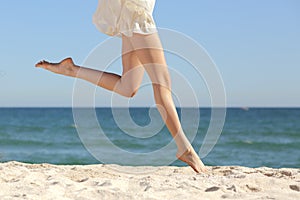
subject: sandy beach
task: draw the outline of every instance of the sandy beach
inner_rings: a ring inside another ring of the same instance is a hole
[[[264,167],[260,168],[251,168],[236,166],[209,167],[209,174],[196,174],[188,167],[175,167],[171,166],[157,167],[135,167],[112,165],[88,165],[82,166],[72,165],[28,164],[16,162],[0,163],[0,200],[13,199],[79,199],[77,200],[104,199],[215,199],[300,199],[300,169],[292,169],[288,168],[276,169],[268,168]]]

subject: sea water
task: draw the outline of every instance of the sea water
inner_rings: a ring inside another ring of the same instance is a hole
[[[239,165],[251,167],[257,167],[264,166],[276,168],[287,167],[299,168],[300,164],[300,108],[252,108],[248,109],[234,108],[228,108],[224,126],[219,139],[211,152],[201,160],[207,165]],[[0,108],[0,162],[13,161],[32,163],[75,164],[91,164],[102,163],[101,159],[96,159],[82,141],[78,133],[78,128],[74,120],[72,108]],[[95,115],[100,126],[106,137],[113,145],[127,152],[146,154],[143,158],[147,159],[147,153],[159,150],[172,141],[172,137],[164,125],[154,136],[142,138],[134,137],[125,133],[124,130],[138,136],[142,131],[152,120],[149,115],[149,108],[130,108],[129,112],[132,121],[140,127],[138,131],[129,124],[123,123],[121,128],[116,121],[111,108],[95,108]],[[192,144],[198,153],[210,123],[211,108],[189,108],[199,110],[200,116],[198,123],[191,119],[191,123],[185,123],[184,131],[196,126],[196,135],[192,142]],[[139,165],[133,157],[128,157],[121,155],[112,155],[116,161],[125,160],[128,165]],[[152,158],[151,165],[161,165],[168,155],[160,154],[154,159]],[[101,136],[97,145],[102,153],[108,157],[110,153],[110,146],[101,146]],[[184,166],[185,164],[177,160],[174,153],[170,165]],[[87,138],[96,127],[88,127],[84,127]],[[116,108],[121,110],[126,108]]]

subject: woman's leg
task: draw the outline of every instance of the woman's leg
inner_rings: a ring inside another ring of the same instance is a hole
[[[130,38],[131,43],[135,50],[136,54],[143,65],[148,74],[152,81],[153,85],[154,94],[156,103],[161,114],[164,119],[166,124],[176,143],[178,148],[177,157],[188,164],[197,172],[204,172],[206,171],[205,167],[189,142],[186,137],[182,129],[175,106],[172,98],[171,91],[171,83],[167,65],[162,47],[160,41],[158,34],[154,34],[148,35],[134,34],[134,36]]]
[[[71,58],[65,59],[58,63],[50,63],[46,61],[42,61],[36,64],[36,67],[40,67],[55,73],[78,78],[88,81],[94,84],[115,92],[127,97],[132,97],[136,92],[141,82],[143,76],[144,70],[141,66],[142,64],[152,80],[155,98],[159,110],[177,144],[178,148],[177,158],[187,163],[197,172],[205,171],[205,167],[185,136],[180,124],[180,123],[171,94],[171,85],[166,62],[159,38],[157,34],[153,34],[145,36],[137,34],[134,34],[134,36],[130,38],[123,36],[123,45],[122,54],[123,71],[122,76],[115,74],[87,68],[81,67],[74,64]]]
[[[82,67],[75,65],[71,58],[67,58],[58,63],[50,63],[46,61],[42,61],[36,64],[36,67],[40,67],[55,73],[65,75],[65,76],[76,77],[87,81],[104,88],[115,92],[123,96],[128,97],[133,97],[136,93],[142,80],[144,72],[144,68],[143,67],[132,48],[130,41],[125,37],[123,37],[122,42],[122,57],[123,71],[122,76],[116,74],[93,69]]]

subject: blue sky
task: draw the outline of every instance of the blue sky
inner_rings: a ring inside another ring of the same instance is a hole
[[[300,106],[300,1],[296,0],[235,0],[185,1],[157,0],[154,16],[157,26],[177,30],[191,37],[204,47],[216,63],[223,78],[226,89],[228,106],[289,106]],[[92,16],[96,9],[97,0],[67,0],[61,1],[45,0],[41,1],[31,0],[23,1],[19,0],[1,1],[0,12],[0,25],[1,29],[0,46],[0,90],[1,94],[0,107],[41,106],[71,106],[74,79],[66,77],[55,75],[43,70],[34,68],[34,64],[41,59],[46,59],[52,61],[58,61],[68,56],[72,56],[77,64],[81,64],[92,49],[109,37],[97,31],[92,22]],[[120,68],[116,72],[122,72]],[[140,101],[138,96],[136,101]]]

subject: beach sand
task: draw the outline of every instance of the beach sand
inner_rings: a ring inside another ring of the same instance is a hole
[[[0,163],[0,199],[36,199],[40,200],[55,199],[79,199],[77,200],[106,199],[178,199],[182,200],[187,199],[283,199],[300,199],[300,169],[292,169],[288,168],[276,169],[268,168],[264,167],[260,168],[251,168],[236,166],[208,167],[210,173],[206,174],[195,174],[190,167],[175,167],[171,166],[157,167],[135,167],[112,165],[86,165],[84,166],[72,165],[67,166],[63,165],[37,164],[32,165],[16,162]]]

